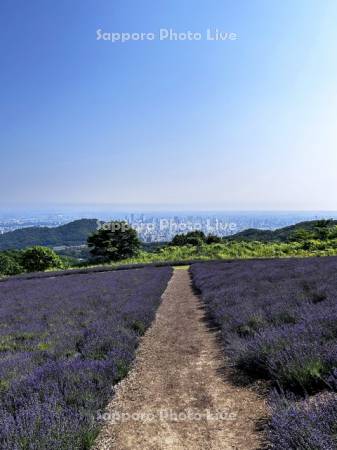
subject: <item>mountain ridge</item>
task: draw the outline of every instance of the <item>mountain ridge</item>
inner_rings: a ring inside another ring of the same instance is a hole
[[[97,219],[80,219],[57,227],[31,227],[23,228],[8,232],[0,235],[0,251],[16,249],[21,249],[37,245],[50,247],[65,246],[73,246],[82,245],[86,243],[88,236],[97,230]]]

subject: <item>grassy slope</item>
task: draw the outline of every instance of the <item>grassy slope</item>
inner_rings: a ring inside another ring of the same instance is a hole
[[[337,241],[332,241],[326,242],[319,241],[312,242],[309,249],[304,248],[303,244],[299,243],[274,243],[252,242],[228,242],[224,243],[198,246],[168,247],[161,249],[157,252],[151,253],[142,252],[136,257],[124,261],[122,262],[127,264],[134,263],[144,263],[174,261],[228,259],[235,258],[284,257],[299,256],[303,257],[316,256],[332,256],[337,254]]]

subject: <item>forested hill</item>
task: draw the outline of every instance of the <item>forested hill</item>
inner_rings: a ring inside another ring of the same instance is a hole
[[[72,246],[85,244],[88,237],[91,234],[97,229],[97,219],[81,219],[61,226],[52,228],[44,227],[31,227],[17,230],[0,235],[0,250],[21,249],[35,245],[39,245],[52,247],[65,245],[66,246]]]
[[[324,220],[306,221],[272,231],[270,230],[248,229],[226,238],[230,240],[238,240],[270,242],[286,242],[298,240],[315,239],[325,239],[328,237],[337,237],[337,220],[331,220]]]

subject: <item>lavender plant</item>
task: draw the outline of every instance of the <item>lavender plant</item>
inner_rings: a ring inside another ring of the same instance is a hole
[[[196,288],[200,291],[209,313],[219,326],[226,351],[237,367],[251,378],[268,379],[279,393],[270,399],[273,411],[269,432],[270,441],[273,447],[280,450],[293,449],[319,450],[337,448],[336,428],[337,408],[337,257],[303,259],[233,261],[197,264],[192,265],[191,271]]]
[[[0,448],[8,450],[27,449],[31,450],[56,449],[88,449],[95,439],[98,429],[96,412],[104,407],[113,394],[113,385],[126,374],[141,335],[151,323],[171,273],[171,268],[147,268],[118,272],[92,273],[63,277],[26,280],[8,280],[0,285]]]

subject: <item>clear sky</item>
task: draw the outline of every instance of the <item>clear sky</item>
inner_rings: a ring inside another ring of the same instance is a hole
[[[191,209],[258,209],[337,210],[337,2],[332,0],[25,0],[0,0],[0,149],[1,153],[0,206],[23,204],[83,203],[185,205]],[[203,39],[198,41],[135,41],[122,44],[97,39],[96,29],[112,32],[157,33],[162,28],[203,33]],[[237,33],[238,39],[230,41],[207,41],[204,37],[208,28]]]

